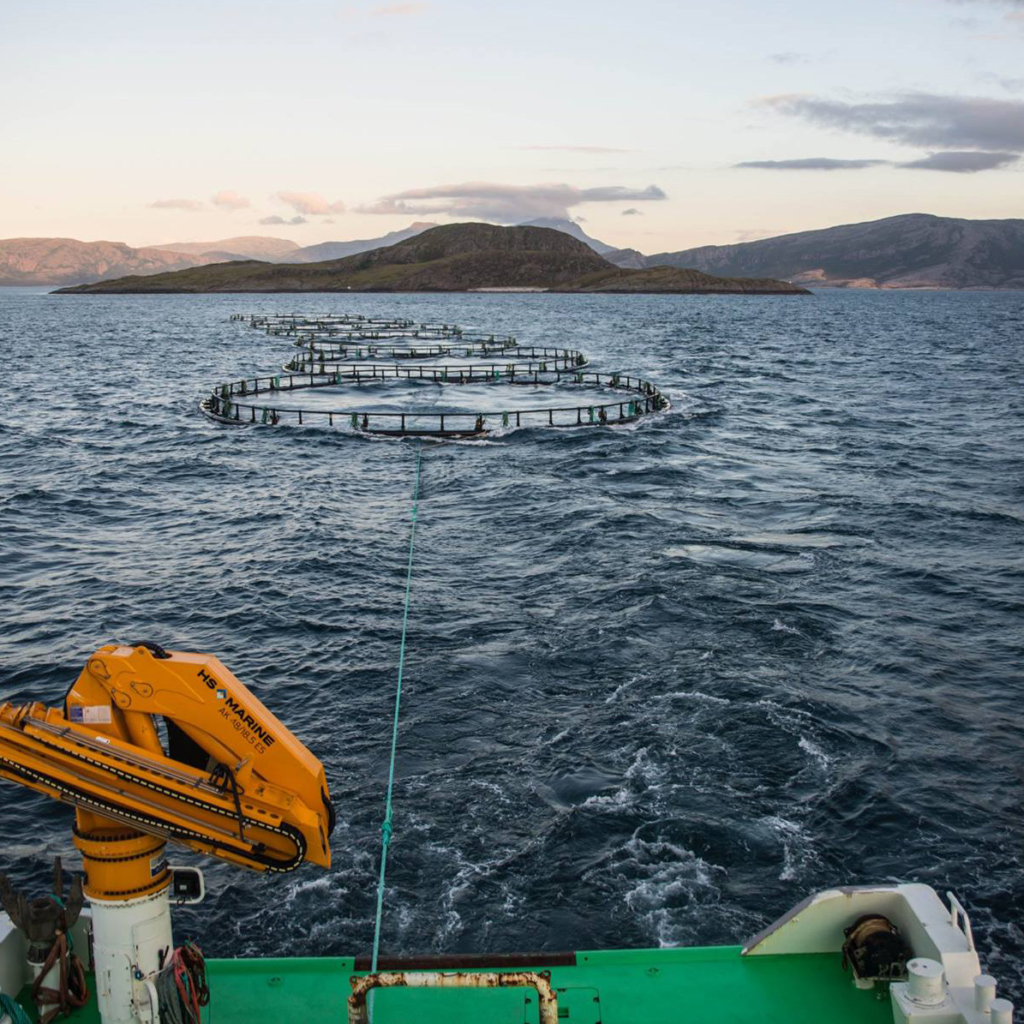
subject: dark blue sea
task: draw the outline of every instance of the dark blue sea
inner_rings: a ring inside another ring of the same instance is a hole
[[[151,639],[174,648],[216,653],[325,763],[339,815],[332,868],[267,878],[206,860],[208,903],[177,915],[179,937],[192,934],[210,956],[367,953],[370,946],[417,445],[320,428],[223,428],[200,416],[196,404],[213,382],[279,369],[289,344],[227,320],[232,312],[312,310],[409,317],[516,335],[522,344],[581,347],[600,371],[632,371],[660,383],[674,407],[626,428],[517,431],[484,441],[425,445],[382,949],[384,953],[738,943],[807,894],[835,884],[922,881],[965,901],[987,966],[1023,998],[1024,930],[1024,294],[823,291],[809,297],[507,295],[51,296],[38,289],[0,291],[0,337],[7,381],[0,411],[0,700],[58,702],[92,650],[112,640]],[[42,891],[53,854],[75,863],[68,808],[0,784],[0,865]]]

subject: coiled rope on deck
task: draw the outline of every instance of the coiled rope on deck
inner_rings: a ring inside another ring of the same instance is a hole
[[[206,978],[205,958],[200,948],[188,940],[184,945],[173,950],[167,964],[156,977],[156,985],[160,1007],[160,1017],[162,1024],[201,1024],[202,1008],[210,1003],[210,993]]]
[[[393,828],[393,793],[401,700],[411,591],[411,586],[420,488],[422,449],[420,444],[417,451],[411,520],[398,665],[390,755],[384,817],[381,827],[381,851],[371,963],[371,973],[376,973],[377,969],[383,914],[387,859]]]

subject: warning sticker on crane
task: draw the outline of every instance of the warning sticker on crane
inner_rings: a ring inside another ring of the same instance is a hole
[[[69,710],[70,721],[74,723],[89,724],[111,724],[112,720],[111,709],[110,705],[100,705],[96,706],[71,706]]]

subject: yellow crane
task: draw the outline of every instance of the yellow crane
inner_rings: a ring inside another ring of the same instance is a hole
[[[167,840],[260,872],[286,872],[306,861],[330,867],[330,839],[335,817],[322,764],[215,656],[162,649],[153,643],[102,646],[89,659],[60,706],[0,704],[0,776],[75,807],[74,843],[83,855],[85,894],[91,901],[98,1000],[105,1024],[142,1021],[157,1002],[153,983],[172,944],[168,893],[176,877],[164,854]]]

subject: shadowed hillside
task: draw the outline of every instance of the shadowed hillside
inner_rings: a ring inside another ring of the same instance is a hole
[[[732,245],[702,247],[646,257],[646,265],[695,268],[715,275],[780,277],[810,285],[898,288],[1024,288],[1024,220],[970,220],[919,214],[908,214],[875,221],[797,233]]]
[[[571,291],[694,292],[700,291],[801,293],[805,290],[779,281],[733,281],[655,270],[626,270],[615,267],[592,250],[588,245],[558,230],[529,226],[503,227],[480,223],[439,226],[390,246],[339,259],[309,264],[270,264],[253,261],[238,261],[144,277],[134,276],[59,290],[64,293],[351,291],[466,291],[480,289],[522,288]]]

